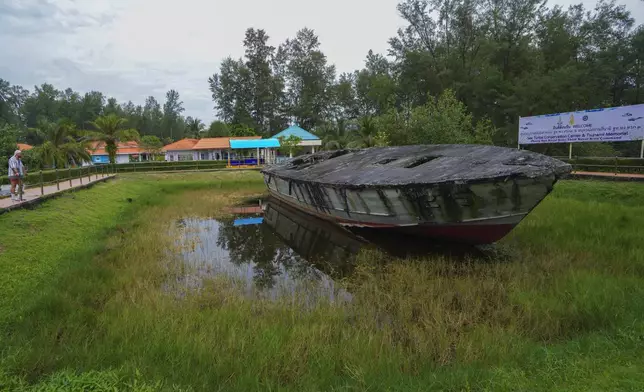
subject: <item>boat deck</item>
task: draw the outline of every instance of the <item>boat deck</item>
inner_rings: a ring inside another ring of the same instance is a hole
[[[359,150],[348,150],[326,151],[293,159],[279,165],[275,165],[264,169],[262,173],[292,180],[350,187],[389,186],[454,182],[475,182],[482,179],[488,180],[509,177],[535,178],[553,174],[557,177],[571,172],[571,165],[550,157],[528,151],[492,146],[468,145],[423,145],[412,146],[374,148]]]

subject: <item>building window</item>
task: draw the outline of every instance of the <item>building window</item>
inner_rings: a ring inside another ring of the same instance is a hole
[[[201,153],[200,156],[200,160],[207,160],[208,158],[208,153]]]

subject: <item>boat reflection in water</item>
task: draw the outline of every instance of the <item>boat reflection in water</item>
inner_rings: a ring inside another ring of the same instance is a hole
[[[183,219],[180,223],[181,236],[179,242],[182,256],[189,268],[189,272],[180,283],[189,287],[200,287],[202,279],[214,276],[227,276],[246,296],[274,299],[287,297],[309,305],[318,301],[341,302],[350,301],[351,295],[333,281],[348,271],[349,259],[357,253],[363,243],[352,236],[337,235],[342,230],[326,222],[319,226],[302,221],[297,217],[292,217],[272,204],[265,204],[263,208],[233,219],[203,219],[193,218]],[[264,212],[264,218],[258,212]]]
[[[366,228],[346,228],[335,224],[329,221],[312,216],[294,208],[278,200],[270,198],[264,205],[264,222],[273,228],[283,241],[312,263],[331,264],[335,269],[342,271],[344,276],[352,270],[352,262],[359,251],[365,247],[378,249],[393,256],[404,258],[437,255],[459,259],[486,256],[481,247],[459,243],[440,241],[434,241],[400,232]]]
[[[274,299],[286,296],[309,303],[323,299],[333,302],[350,300],[351,295],[334,282],[351,273],[357,253],[365,247],[377,247],[389,253],[402,257],[439,252],[443,254],[461,255],[470,251],[461,244],[456,248],[444,245],[428,245],[428,241],[408,236],[385,235],[380,231],[371,231],[364,229],[350,231],[325,220],[313,217],[277,201],[270,200],[261,205],[260,209],[250,208],[251,213],[232,219],[205,219],[191,218],[180,221],[180,242],[181,256],[190,267],[190,274],[184,278],[184,283],[198,286],[203,278],[219,275],[227,276],[248,295]]]

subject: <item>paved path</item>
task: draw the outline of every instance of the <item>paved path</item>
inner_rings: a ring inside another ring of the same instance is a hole
[[[37,203],[39,199],[52,197],[63,192],[75,189],[80,189],[92,184],[105,181],[116,176],[111,175],[110,176],[100,177],[98,179],[93,176],[90,182],[86,176],[82,180],[82,185],[79,179],[73,179],[71,187],[69,180],[60,182],[60,191],[55,184],[44,187],[44,197],[41,196],[41,190],[40,186],[32,185],[25,190],[22,202],[12,201],[10,197],[0,199],[0,213],[4,212],[8,210],[21,207],[28,204]]]
[[[597,178],[614,179],[625,180],[644,181],[644,174],[619,173],[592,172],[582,171],[575,171],[571,174],[581,177]]]

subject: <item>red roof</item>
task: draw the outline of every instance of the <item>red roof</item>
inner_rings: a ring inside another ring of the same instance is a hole
[[[134,154],[145,153],[145,150],[139,147],[138,142],[134,141],[128,142],[119,142],[117,145],[117,154]],[[91,146],[89,151],[91,155],[108,155],[105,149],[104,142],[92,142]]]
[[[33,146],[27,144],[21,143],[17,143],[17,148],[22,151],[27,151],[33,149]]]
[[[191,150],[199,140],[200,139],[196,139],[186,138],[170,144],[163,147],[163,151],[168,151],[187,150]]]

